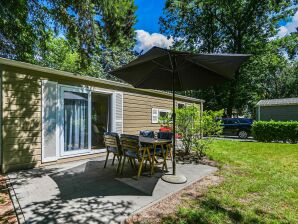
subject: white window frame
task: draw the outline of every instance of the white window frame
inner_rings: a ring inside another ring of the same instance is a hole
[[[59,137],[60,144],[60,148],[59,146],[60,152],[60,157],[65,157],[78,155],[83,154],[90,154],[91,152],[91,93],[90,89],[89,89],[85,87],[79,87],[73,86],[59,85],[59,107],[58,105],[59,111],[58,109],[59,117],[59,131],[60,139]],[[87,93],[88,95],[88,147],[89,148],[85,149],[74,150],[66,152],[64,150],[64,92],[66,91],[82,93]]]
[[[167,109],[152,108],[152,116],[151,114],[152,118],[152,124],[158,124],[159,123],[160,113],[160,112],[164,112],[169,113],[171,114],[171,110]],[[154,113],[153,111],[157,111],[157,120],[156,122],[154,118],[153,120]]]

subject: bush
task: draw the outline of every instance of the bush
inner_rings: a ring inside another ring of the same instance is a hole
[[[266,142],[279,141],[287,142],[296,143],[298,142],[298,122],[290,122],[270,121],[257,121],[253,123],[252,128],[252,133],[254,138],[258,141]]]
[[[182,146],[186,154],[189,154],[192,150],[196,152],[199,157],[203,156],[208,148],[214,137],[220,135],[222,131],[221,121],[216,119],[223,116],[223,110],[215,111],[203,111],[202,117],[201,115],[200,108],[196,105],[190,105],[182,108],[176,109],[176,133],[181,136],[181,140]],[[172,120],[171,116],[166,116],[159,119],[160,125],[164,126],[168,126],[172,125]],[[202,132],[206,137],[202,140]]]

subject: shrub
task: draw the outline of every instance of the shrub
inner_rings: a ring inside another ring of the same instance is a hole
[[[254,138],[258,141],[266,142],[279,141],[295,143],[298,142],[298,122],[290,122],[270,121],[257,121],[253,123],[252,128],[252,133]]]
[[[199,106],[195,105],[190,105],[182,108],[176,109],[176,132],[181,136],[181,140],[182,146],[186,154],[189,154],[191,150],[195,151],[199,157],[205,156],[205,152],[209,147],[210,143],[213,141],[214,137],[220,135],[222,132],[221,120],[216,119],[223,116],[223,110],[215,111],[204,111],[201,117]],[[163,126],[169,126],[172,124],[172,120],[171,116],[166,116],[159,119],[159,124]],[[203,140],[201,137],[202,133],[206,136]]]

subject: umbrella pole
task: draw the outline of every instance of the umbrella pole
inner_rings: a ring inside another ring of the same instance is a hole
[[[173,127],[173,165],[172,163],[173,169],[173,175],[176,175],[176,120],[175,103],[175,73],[173,70],[173,79],[172,81],[173,85],[172,89],[173,95],[173,113],[172,115],[173,125],[172,129]]]
[[[175,56],[171,56],[170,59],[172,67],[172,83],[173,103],[173,112],[172,116],[173,124],[173,160],[172,164],[173,168],[173,174],[169,175],[170,174],[166,174],[162,176],[162,180],[163,180],[166,182],[177,184],[181,184],[186,182],[187,180],[185,176],[183,175],[177,175],[176,172],[176,116],[175,107],[176,109],[175,100],[175,79],[176,67],[176,63]]]

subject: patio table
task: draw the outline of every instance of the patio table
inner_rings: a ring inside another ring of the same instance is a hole
[[[167,148],[165,153],[164,147],[167,147],[167,145],[173,142],[171,140],[163,139],[158,139],[146,137],[140,136],[139,139],[140,143],[145,143],[143,144],[151,145],[153,148],[153,154],[151,164],[152,164],[151,169],[151,175],[153,175],[154,171],[154,163],[156,159],[156,146],[160,146],[161,148],[162,153],[163,157],[163,163],[162,161],[163,167],[165,167],[167,171],[166,157],[168,152]]]

